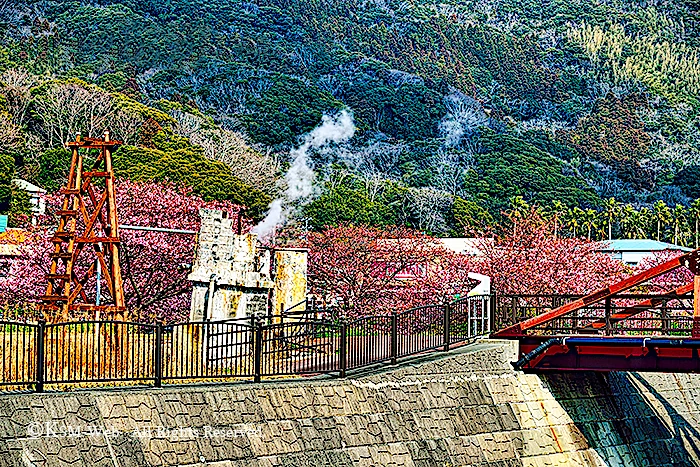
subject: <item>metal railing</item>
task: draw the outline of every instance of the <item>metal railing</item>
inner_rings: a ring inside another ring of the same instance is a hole
[[[502,329],[533,317],[537,316],[581,297],[580,295],[567,295],[541,294],[537,295],[519,294],[494,294],[493,329]]]
[[[46,385],[120,385],[149,384],[159,388],[162,384],[249,378],[258,383],[264,377],[291,375],[336,373],[345,377],[346,371],[384,362],[396,363],[397,359],[438,349],[448,350],[450,346],[490,333],[492,296],[467,297],[447,305],[430,305],[381,316],[366,316],[351,320],[337,319],[318,319],[301,315],[280,320],[254,318],[209,322],[191,322],[168,325],[110,321],[83,321],[63,323],[28,323],[0,321],[0,384],[7,390],[34,388],[41,392]]]
[[[310,297],[285,309],[284,304],[279,315],[283,318],[333,319],[342,316],[343,307],[341,302],[336,301],[329,303],[324,300],[317,299],[313,297]]]
[[[692,297],[663,296],[656,294],[635,293],[633,294],[619,294],[612,297],[579,309],[530,329],[530,334],[541,335],[603,335],[691,337],[693,322]],[[574,295],[500,295],[494,299],[494,329],[501,329],[549,311],[579,298]],[[639,305],[652,299],[654,304],[650,306]]]

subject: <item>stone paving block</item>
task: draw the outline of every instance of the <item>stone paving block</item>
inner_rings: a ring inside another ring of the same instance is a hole
[[[581,467],[594,465],[603,467],[605,463],[598,463],[592,464],[589,455],[578,452],[574,452],[572,453],[562,453],[550,454],[526,458],[523,459],[523,467],[542,467],[546,466],[551,467]]]
[[[15,442],[11,448],[7,443],[0,443],[0,467],[13,467],[23,465],[28,461],[37,465],[41,465],[45,460],[44,456],[39,452],[34,453],[30,452],[24,452],[20,449],[18,449]]]
[[[538,455],[546,455],[558,453],[563,450],[555,433],[551,427],[538,427],[538,428],[522,431],[519,433],[522,439],[522,447],[519,452],[521,456]]]
[[[624,467],[634,465],[634,456],[627,445],[618,445],[616,446],[605,447],[596,449],[608,466],[613,467]]]
[[[511,411],[516,421],[518,429],[519,428],[525,429],[530,428],[534,428],[537,426],[530,411],[528,404],[524,402],[513,402],[509,403]]]
[[[513,375],[509,378],[493,378],[486,381],[485,383],[494,403],[508,403],[521,399],[522,391],[517,379]]]
[[[254,458],[255,454],[252,445],[257,437],[249,436],[236,436],[234,437],[201,437],[197,439],[197,446],[199,451],[199,455],[206,459],[215,460],[227,460],[250,459]],[[223,429],[224,427],[217,427]]]
[[[302,431],[300,426],[296,421],[288,420],[280,420],[261,425],[262,431],[260,436],[249,436],[253,453],[257,456],[267,456],[279,453],[284,453],[299,452],[303,450],[303,444],[299,438]]]
[[[516,452],[515,445],[508,433],[485,433],[477,436],[483,457],[488,462],[492,462],[510,459],[517,459],[518,457]]]
[[[454,425],[449,417],[449,411],[439,408],[431,410],[418,411],[414,412],[414,420],[418,430],[419,436],[424,439],[439,439],[443,437],[453,437],[457,435]]]
[[[457,438],[449,438],[445,439],[445,448],[448,455],[449,455],[453,465],[478,465],[483,459],[478,438],[475,436],[461,436]]]
[[[566,424],[571,422],[571,418],[563,407],[556,400],[552,399],[541,400],[540,403],[546,417],[550,421],[550,425],[562,424]]]
[[[406,445],[404,443],[405,450],[404,452],[409,454],[411,459],[416,467],[426,467],[438,465],[449,465],[454,464],[454,460],[450,454],[447,443],[444,439],[438,439],[434,440],[426,440],[413,442]]]
[[[473,432],[469,425],[469,417],[467,414],[468,408],[458,407],[452,407],[445,410],[454,428],[455,436],[449,436],[451,437],[466,436],[472,434]]]

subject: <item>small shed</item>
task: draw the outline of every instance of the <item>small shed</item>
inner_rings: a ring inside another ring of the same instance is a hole
[[[25,180],[19,179],[14,179],[13,182],[16,186],[25,191],[29,194],[32,213],[34,216],[39,215],[43,215],[45,212],[45,204],[44,195],[46,194],[46,190],[31,183]]]

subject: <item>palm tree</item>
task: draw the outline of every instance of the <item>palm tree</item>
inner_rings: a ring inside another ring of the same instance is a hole
[[[597,227],[598,213],[594,210],[589,208],[585,210],[581,210],[581,225],[587,229],[587,238],[590,242],[591,238],[591,233],[593,229]]]
[[[700,198],[693,200],[690,206],[689,212],[690,212],[694,220],[694,248],[698,249],[698,238],[700,225]]]
[[[578,230],[580,226],[580,222],[582,211],[580,208],[576,207],[577,208],[567,210],[566,219],[566,224],[571,230],[572,236],[575,237],[578,235]]]
[[[629,224],[630,233],[633,238],[640,239],[647,238],[647,228],[649,224],[651,216],[651,212],[648,208],[644,207],[639,210],[634,212],[631,216]]]
[[[524,217],[528,213],[530,209],[530,205],[525,201],[523,197],[519,196],[514,196],[509,199],[509,210],[510,214],[519,217]]]
[[[679,204],[677,204],[671,212],[671,219],[673,226],[674,230],[673,243],[678,245],[679,238],[680,228],[682,224],[686,221],[686,215],[687,215],[685,207]]]
[[[557,238],[558,237],[558,233],[562,218],[566,215],[567,209],[565,205],[560,201],[556,200],[552,202],[552,205],[547,214],[550,219],[554,221],[554,237]]]
[[[530,205],[520,196],[516,196],[509,199],[509,209],[507,212],[507,216],[513,221],[514,232],[517,227],[518,220],[523,219],[527,216],[530,210]]]
[[[656,221],[656,229],[657,233],[656,237],[657,241],[661,241],[661,236],[662,226],[664,226],[669,222],[671,217],[671,213],[670,209],[663,200],[659,200],[653,204],[653,216]]]
[[[627,204],[621,207],[620,214],[620,224],[623,235],[627,238],[632,238],[635,228],[635,223],[637,219],[638,213],[631,204]]]
[[[619,216],[621,207],[620,203],[615,200],[615,198],[611,197],[604,201],[603,206],[603,210],[605,218],[606,218],[608,234],[608,240],[612,240],[612,226],[615,218]]]

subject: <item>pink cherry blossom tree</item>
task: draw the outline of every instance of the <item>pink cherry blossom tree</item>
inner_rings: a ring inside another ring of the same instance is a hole
[[[474,260],[471,266],[475,271],[492,278],[492,288],[502,294],[523,294],[527,295],[550,294],[585,294],[604,286],[614,283],[630,275],[633,270],[606,254],[599,252],[596,243],[580,238],[561,238],[553,235],[553,225],[543,220],[536,210],[531,211],[498,234],[493,235],[492,239],[482,239],[480,248],[482,255]]]
[[[187,280],[188,266],[192,263],[195,247],[195,235],[128,230],[122,229],[120,233],[121,247],[120,252],[125,295],[131,318],[143,321],[159,319],[169,322],[184,320],[188,316],[191,290],[191,283]],[[206,202],[186,189],[172,185],[155,183],[138,183],[122,180],[116,184],[116,192],[119,222],[128,225],[198,231],[200,221],[198,212],[200,208],[220,209],[228,212],[230,216],[238,215],[240,207],[229,202]],[[61,198],[58,194],[47,197],[47,214],[28,234],[28,239],[22,246],[23,255],[12,263],[8,276],[0,281],[0,302],[4,307],[27,312],[44,292],[46,285],[45,275],[49,265],[50,238],[57,222],[52,213],[59,209]]]
[[[433,238],[417,231],[401,227],[386,229],[352,226],[341,226],[308,235],[310,289],[313,294],[328,301],[338,301],[345,316],[357,316],[369,314],[381,314],[431,303],[441,303],[458,293],[468,289],[468,268],[464,268],[463,257],[451,253]]]

